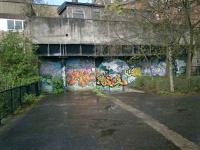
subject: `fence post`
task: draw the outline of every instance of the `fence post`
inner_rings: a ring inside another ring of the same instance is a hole
[[[2,114],[3,110],[0,110],[0,126],[2,125],[2,121],[1,123],[3,116],[2,118]]]
[[[13,92],[11,87],[10,92],[10,106],[11,110],[10,110],[12,114],[13,112]]]
[[[35,85],[35,91],[36,93],[35,92],[36,96],[39,96],[39,82],[36,82]]]
[[[22,91],[21,86],[20,84],[19,91],[20,89],[19,95],[20,93],[19,101],[21,107],[22,105]]]
[[[27,86],[26,84],[26,94],[29,94],[29,89],[30,89],[28,84]]]

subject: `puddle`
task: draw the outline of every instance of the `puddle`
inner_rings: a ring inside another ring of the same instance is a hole
[[[101,130],[100,133],[100,137],[112,136],[117,130],[115,129],[104,129],[106,130]]]

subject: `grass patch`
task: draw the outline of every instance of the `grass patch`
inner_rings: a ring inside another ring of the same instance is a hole
[[[169,88],[169,82],[168,78],[164,77],[154,77],[146,76],[142,76],[137,78],[136,79],[132,86],[134,88],[142,90],[149,92],[155,92],[161,94],[168,94],[170,93]],[[183,77],[177,77],[174,79],[175,89],[175,93],[177,94],[181,94],[196,93],[200,92],[200,78],[199,76],[195,76],[190,79],[192,80],[188,80]]]
[[[96,89],[91,90],[99,97],[104,98],[108,97],[107,96],[99,90],[97,89]]]

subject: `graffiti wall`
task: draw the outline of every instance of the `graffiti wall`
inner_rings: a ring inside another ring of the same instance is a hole
[[[66,81],[67,89],[72,90],[85,90],[94,88],[96,85],[96,79],[95,66],[95,62],[94,58],[85,58],[78,57],[74,58],[70,58],[66,60]]]
[[[98,89],[109,91],[114,91],[123,90],[124,86],[125,86],[134,81],[136,77],[141,75],[141,72],[139,68],[129,68],[129,67],[125,61],[118,59],[109,59],[111,60],[106,60],[101,63],[96,69],[96,84]]]
[[[184,74],[186,71],[186,65],[185,61],[180,59],[176,59],[175,62],[176,68],[175,66],[176,70],[176,75],[178,76]]]
[[[144,62],[143,61],[141,67],[142,73],[142,75],[158,76],[165,76],[166,74],[166,65],[165,61],[154,60],[154,62],[153,60],[150,66],[148,65]]]
[[[151,62],[151,65],[148,64],[144,61],[140,61],[140,63],[138,64],[129,64],[129,65],[124,61],[120,59],[109,59],[111,60],[106,60],[101,63],[96,69],[97,88],[104,90],[114,91],[117,90],[123,90],[124,86],[126,86],[133,83],[134,84],[135,79],[139,76],[149,75],[152,76],[165,76],[166,74],[166,65],[165,60],[161,60],[155,59]]]
[[[47,92],[51,92],[53,89],[53,78],[61,78],[62,74],[62,68],[61,61],[57,60],[59,61],[47,60],[41,60],[40,69],[40,74],[42,77],[42,89]]]
[[[166,65],[165,60],[161,60],[155,59],[151,61],[151,66],[144,61],[140,61],[139,64],[127,64],[125,60],[119,59],[110,59],[82,57],[70,57],[65,59],[47,59],[41,60],[40,71],[42,78],[42,87],[44,91],[52,91],[53,87],[53,78],[60,78],[63,82],[64,87],[70,90],[84,90],[97,88],[102,90],[109,91],[116,91],[123,90],[125,86],[129,85],[134,84],[135,79],[140,76],[146,75],[157,76],[166,76]],[[176,60],[175,63],[176,74],[180,75],[184,73],[186,64],[183,60]]]

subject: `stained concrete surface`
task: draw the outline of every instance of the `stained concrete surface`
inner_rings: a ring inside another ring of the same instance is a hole
[[[6,130],[0,134],[0,149],[5,150],[174,150],[179,149],[150,127],[145,124],[139,119],[117,106],[113,104],[110,100],[106,100],[98,97],[91,92],[77,92],[75,93],[67,93],[60,96],[55,96],[51,95],[46,97],[36,106],[25,114],[12,125],[10,129]]]
[[[167,127],[180,134],[184,137],[198,145],[200,145],[200,96],[199,94],[195,95],[181,96],[160,96],[152,94],[129,93],[128,93],[122,93],[118,94],[113,94],[114,97],[116,97],[126,104],[127,104],[142,111],[156,119],[160,122],[166,125]]]

